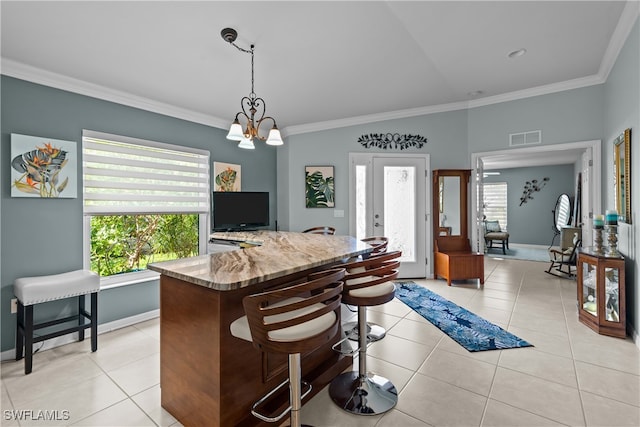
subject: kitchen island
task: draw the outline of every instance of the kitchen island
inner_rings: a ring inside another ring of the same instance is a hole
[[[225,426],[266,424],[251,415],[250,408],[257,400],[287,378],[287,355],[264,353],[254,348],[252,344],[232,336],[228,326],[243,314],[242,297],[296,281],[304,281],[309,273],[326,269],[351,257],[370,252],[372,247],[349,236],[329,236],[288,232],[258,231],[235,233],[214,233],[211,238],[239,243],[239,250],[224,252],[152,264],[147,268],[161,273],[160,282],[160,367],[161,405],[185,426]],[[313,385],[309,399],[340,373],[351,366],[352,358],[335,352],[330,347],[342,337],[340,330],[331,343],[302,357],[302,378]],[[279,402],[283,408],[288,395],[280,396]],[[278,411],[277,405],[271,409]]]

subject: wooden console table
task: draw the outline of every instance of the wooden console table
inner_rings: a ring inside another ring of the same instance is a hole
[[[211,426],[266,425],[250,414],[252,404],[287,378],[287,356],[263,353],[253,347],[251,343],[232,337],[228,326],[243,314],[242,297],[298,279],[303,280],[310,272],[322,270],[349,257],[369,252],[372,247],[349,236],[329,236],[299,233],[262,231],[247,233],[214,233],[214,238],[256,243],[260,246],[152,264],[148,268],[160,273],[160,317],[161,405],[185,426]],[[340,339],[341,330],[330,344],[303,356],[302,363],[303,379],[313,385],[311,397],[352,364],[352,357],[340,355],[331,349],[331,345]],[[288,394],[283,397],[282,407],[288,398]]]

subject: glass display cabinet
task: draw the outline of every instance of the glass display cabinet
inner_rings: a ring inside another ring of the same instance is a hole
[[[581,322],[600,334],[624,338],[626,334],[625,285],[625,260],[622,256],[614,257],[597,253],[592,247],[580,249],[577,262],[577,286],[579,317]]]

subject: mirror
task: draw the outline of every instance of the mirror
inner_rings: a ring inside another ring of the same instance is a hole
[[[440,223],[439,221],[441,235],[458,236],[461,234],[460,223],[460,176],[439,176]]]
[[[432,207],[433,213],[434,238],[438,239],[443,238],[446,240],[468,240],[467,207],[468,209],[468,188],[470,176],[470,170],[456,169],[435,169],[433,172],[433,203]]]
[[[622,222],[631,223],[631,159],[630,155],[631,133],[631,129],[626,129],[623,133],[614,140],[614,183],[615,205],[619,216],[618,220]]]
[[[561,229],[569,224],[571,219],[571,200],[567,194],[562,194],[558,197],[554,211],[554,226],[557,233],[560,233]]]

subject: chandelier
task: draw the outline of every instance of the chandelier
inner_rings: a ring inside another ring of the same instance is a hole
[[[255,45],[250,45],[250,50],[244,49],[234,43],[237,37],[237,32],[231,28],[224,28],[221,32],[222,38],[242,52],[251,53],[251,93],[241,99],[241,105],[242,111],[237,113],[227,135],[227,139],[239,141],[238,147],[246,149],[255,149],[254,138],[265,142],[269,145],[283,145],[283,141],[281,135],[274,118],[270,116],[265,116],[266,108],[265,101],[254,93],[254,51]],[[260,135],[260,126],[266,121],[273,121],[273,126],[269,132],[267,137]],[[246,123],[243,128],[241,120]]]

